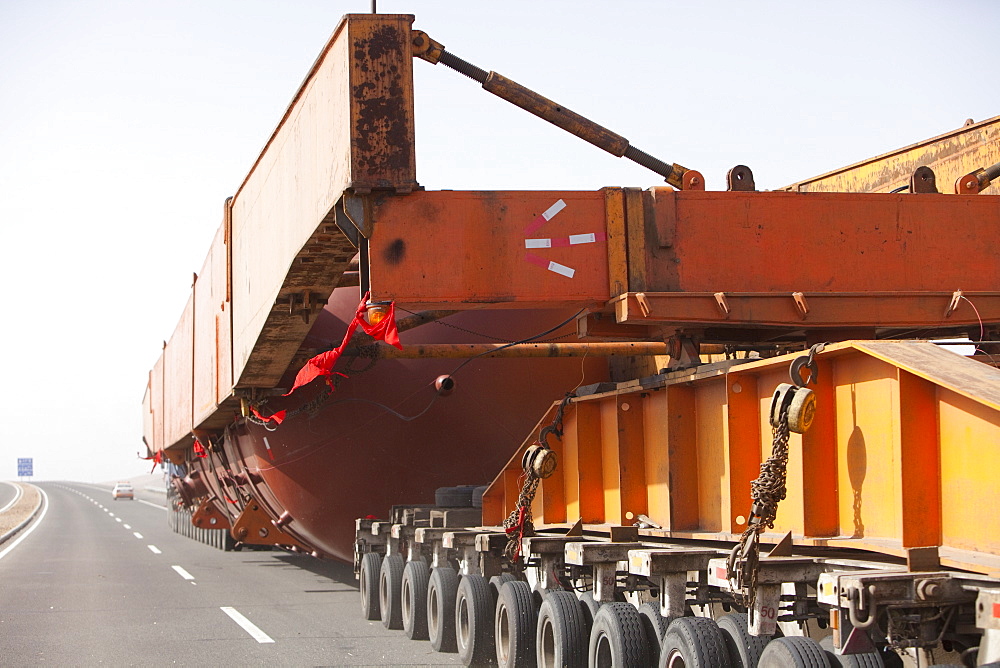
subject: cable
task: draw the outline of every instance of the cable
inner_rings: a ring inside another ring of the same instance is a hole
[[[580,309],[577,313],[555,326],[539,334],[517,341],[506,344],[492,350],[485,351],[466,360],[459,365],[450,375],[454,375],[465,366],[472,361],[482,356],[492,354],[510,347],[531,342],[546,336],[556,331],[579,317],[586,309]]]

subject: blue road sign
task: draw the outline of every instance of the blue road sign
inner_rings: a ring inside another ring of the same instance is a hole
[[[33,458],[18,458],[18,477],[33,477]]]

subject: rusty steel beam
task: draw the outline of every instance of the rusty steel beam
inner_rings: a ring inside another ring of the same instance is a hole
[[[539,343],[509,344],[431,344],[407,345],[401,350],[382,344],[375,345],[373,356],[377,359],[471,358],[476,357],[505,358],[546,357],[598,357],[652,355],[667,355],[666,343],[658,342],[635,342],[613,343],[594,342],[592,343]],[[372,354],[373,346],[348,349],[345,354],[350,355],[368,356]]]
[[[792,184],[780,189],[801,192],[888,192],[908,185],[911,176],[918,167],[925,166],[933,169],[939,185],[951,184],[986,165],[991,165],[1000,161],[1000,115],[980,122],[967,121],[962,127],[935,137]],[[998,193],[995,184],[990,193]],[[982,187],[984,191],[989,185],[988,180]]]

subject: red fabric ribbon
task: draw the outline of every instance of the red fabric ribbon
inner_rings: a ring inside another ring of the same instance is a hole
[[[197,457],[202,458],[207,458],[207,453],[205,448],[196,437],[193,446],[193,450]]]
[[[402,349],[395,320],[394,302],[390,304],[387,316],[375,325],[369,324],[365,318],[367,310],[366,304],[371,293],[367,291],[358,306],[353,320],[349,324],[341,345],[334,349],[315,356],[306,362],[297,374],[293,386],[284,396],[289,396],[299,388],[322,376],[327,377],[327,383],[332,386],[330,379],[333,368],[347,346],[359,326],[369,335],[378,340],[382,340],[398,349]],[[286,418],[286,411],[282,410],[266,417],[259,414],[256,409],[250,408],[254,415],[259,419],[280,424]]]

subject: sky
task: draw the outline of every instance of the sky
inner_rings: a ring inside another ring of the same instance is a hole
[[[33,457],[36,479],[113,480],[149,472],[141,439],[141,402],[150,369],[176,324],[221,218],[224,199],[235,192],[342,15],[371,11],[371,0],[265,1],[0,0],[0,283],[8,306],[0,325],[0,404],[0,479],[17,479],[16,458]],[[758,189],[774,189],[959,127],[968,117],[978,121],[1000,114],[1000,88],[984,54],[994,53],[1000,24],[1000,3],[990,1],[769,2],[565,1],[469,2],[378,0],[381,13],[412,13],[419,28],[465,60],[513,79],[623,135],[646,153],[702,171],[710,189],[723,189],[726,170],[739,163],[752,167]],[[650,187],[663,184],[658,176],[625,160],[615,158],[495,98],[458,73],[419,60],[415,62],[417,179],[426,189],[596,189],[606,186]]]

